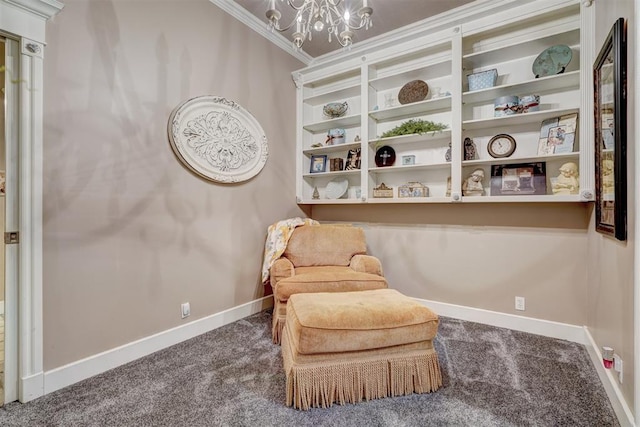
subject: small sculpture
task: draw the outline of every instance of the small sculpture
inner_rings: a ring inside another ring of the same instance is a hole
[[[559,170],[561,174],[554,180],[552,180],[552,190],[553,194],[579,194],[578,166],[573,162],[569,162],[562,165]]]
[[[472,140],[472,139],[468,137],[464,139],[464,160],[475,160],[476,158],[476,152],[477,152],[475,144]]]
[[[452,148],[451,147],[451,143],[449,143],[449,146],[445,154],[445,159],[447,162],[451,162],[452,155],[451,152]]]
[[[358,135],[356,135],[354,139],[354,142],[360,142],[361,140],[360,136]]]
[[[319,192],[317,188],[318,187],[314,187],[314,190],[312,195],[312,199],[316,200],[320,198]]]
[[[464,196],[482,196],[484,192],[483,181],[485,174],[482,169],[478,168],[471,173],[464,181],[462,187],[462,191]]]
[[[445,197],[450,197],[451,195],[451,178],[450,175],[447,179],[447,183]]]

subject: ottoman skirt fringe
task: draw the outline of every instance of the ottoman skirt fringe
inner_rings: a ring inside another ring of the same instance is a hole
[[[425,393],[437,390],[443,384],[437,354],[434,349],[417,350],[404,353],[391,352],[386,355],[380,353],[379,348],[373,356],[371,351],[361,351],[361,357],[345,359],[335,354],[328,354],[321,360],[315,355],[313,362],[307,364],[297,363],[295,349],[291,346],[286,325],[282,335],[282,352],[286,378],[286,404],[304,410],[314,407],[331,407],[335,401],[342,405],[346,403],[356,403],[366,400],[405,395],[413,393]]]

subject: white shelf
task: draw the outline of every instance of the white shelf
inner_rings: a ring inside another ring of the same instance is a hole
[[[352,170],[334,171],[318,173],[307,173],[302,176],[305,178],[324,178],[328,177],[349,176],[360,175],[360,169]]]
[[[334,128],[348,127],[352,127],[360,125],[360,115],[358,114],[343,117],[316,122],[307,124],[302,127],[306,130],[315,133]]]
[[[452,199],[449,197],[420,197],[402,198],[395,197],[391,198],[367,198],[366,203],[369,204],[397,204],[401,203],[410,204],[416,204],[439,203],[450,203]]]
[[[545,35],[545,36],[523,42],[509,43],[508,42],[501,46],[486,50],[467,54],[463,56],[463,65],[465,70],[469,71],[495,64],[506,62],[517,59],[540,54],[548,47],[561,44],[571,46],[577,46],[580,42],[580,30],[577,28],[572,30],[559,32]]]
[[[364,202],[360,199],[354,199],[308,199],[296,202],[299,204],[311,205],[312,204],[324,205],[343,204],[360,204]]]
[[[374,146],[377,144],[384,145],[394,145],[424,141],[427,143],[440,140],[451,139],[451,130],[445,130],[443,131],[438,131],[430,133],[420,134],[415,134],[396,136],[369,140],[369,145]]]
[[[403,69],[392,74],[380,76],[369,81],[369,86],[378,91],[382,91],[401,87],[405,84],[413,80],[422,80],[428,82],[430,80],[446,76],[451,74],[452,63],[450,54],[430,64],[418,64],[415,69]]]
[[[340,89],[331,91],[326,93],[322,93],[317,95],[306,97],[303,102],[306,104],[313,106],[323,105],[332,102],[337,102],[337,101],[358,96],[360,96],[360,85],[358,82],[357,84]]]
[[[412,171],[428,170],[441,169],[447,169],[451,167],[451,163],[447,162],[448,163],[427,164],[405,165],[394,166],[380,167],[369,168],[367,172],[377,174],[394,173]]]
[[[409,116],[423,115],[427,113],[432,112],[451,109],[451,96],[426,100],[409,104],[402,105],[386,109],[370,111],[368,114],[372,118],[377,121],[383,121],[403,118]]]
[[[325,146],[316,148],[310,148],[302,151],[306,156],[322,154],[337,152],[347,151],[351,149],[360,148],[362,144],[359,142],[355,142],[353,143],[341,144]]]
[[[512,196],[462,196],[462,203],[475,203],[498,202],[502,203],[504,202],[513,203],[536,202],[578,202],[582,201],[579,195],[516,195]]]
[[[538,162],[544,162],[556,160],[569,159],[579,157],[580,153],[578,152],[573,152],[569,153],[565,153],[543,156],[534,156],[518,158],[497,158],[473,160],[462,161],[462,167],[482,165],[503,164],[525,163]]]
[[[463,104],[468,104],[481,103],[487,101],[493,102],[496,98],[503,96],[535,93],[536,94],[547,93],[563,89],[578,89],[580,85],[580,70],[561,74],[505,85],[469,92],[463,93]]]
[[[541,122],[546,119],[579,112],[579,108],[572,108],[568,109],[556,109],[525,113],[508,116],[462,121],[462,129],[466,131],[468,130],[494,128],[499,129],[505,126],[512,126],[521,125],[529,123]]]

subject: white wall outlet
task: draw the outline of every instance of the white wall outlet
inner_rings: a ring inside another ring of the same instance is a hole
[[[614,361],[614,370],[619,373],[619,382],[622,383],[623,381],[623,361],[620,357],[620,356],[614,353],[613,357]]]
[[[190,314],[190,303],[188,302],[181,304],[181,316],[183,319],[189,316]]]
[[[525,298],[516,296],[515,299],[515,309],[521,311],[525,311]]]

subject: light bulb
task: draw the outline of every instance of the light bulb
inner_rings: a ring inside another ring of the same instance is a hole
[[[324,28],[324,24],[321,20],[317,20],[314,24],[313,28],[314,28],[315,31],[319,32],[323,30]]]

